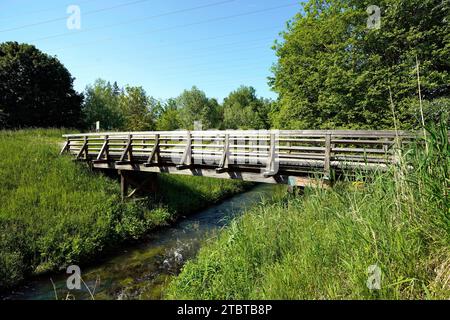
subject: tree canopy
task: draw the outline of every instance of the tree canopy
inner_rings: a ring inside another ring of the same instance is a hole
[[[119,97],[119,107],[124,118],[124,128],[127,130],[143,131],[148,130],[154,130],[155,126],[156,114],[159,110],[159,102],[152,97],[147,96],[145,90],[141,87],[126,86],[123,93]]]
[[[82,97],[73,88],[73,79],[68,71],[57,58],[44,54],[35,47],[31,45],[14,42],[0,43],[0,111],[0,123],[7,127],[59,127],[63,126],[72,127],[79,126],[81,119],[81,109]]]
[[[86,98],[83,108],[84,122],[86,127],[92,129],[96,121],[100,121],[101,129],[112,130],[155,130],[157,120],[160,116],[161,110],[161,102],[148,95],[142,87],[128,86],[124,88],[120,88],[116,81],[112,84],[102,79],[97,79],[94,84],[86,87],[85,94]]]
[[[169,131],[181,129],[193,129],[196,122],[200,122],[203,129],[270,129],[270,114],[274,105],[272,101],[257,96],[256,91],[253,87],[242,86],[231,92],[221,105],[216,99],[207,97],[206,93],[196,87],[184,91],[180,96],[163,101],[159,101],[147,95],[142,87],[132,87],[128,86],[124,89],[120,88],[115,81],[113,85],[109,82],[98,78],[93,85],[87,86],[85,93],[86,98],[83,108],[84,119],[87,127],[91,129],[96,121],[100,121],[102,129],[145,130],[152,130]]]
[[[113,86],[111,83],[101,79],[97,79],[93,85],[86,86],[85,95],[85,101],[83,108],[84,123],[88,128],[92,128],[97,121],[100,121],[101,128],[108,130],[118,128],[122,128],[124,124],[124,119],[120,109],[119,108],[119,98],[121,91],[115,81]]]
[[[186,129],[194,129],[194,122],[201,122],[204,129],[216,128],[219,124],[220,118],[219,109],[219,105],[216,99],[208,98],[205,93],[194,86],[191,90],[185,90],[176,100],[177,108],[180,113],[181,128]]]
[[[203,129],[364,129],[393,128],[395,118],[402,129],[414,129],[421,125],[418,94],[420,72],[420,85],[423,101],[420,105],[426,120],[435,121],[449,109],[450,93],[450,2],[435,0],[379,0],[374,7],[371,0],[310,0],[303,4],[302,10],[287,25],[281,41],[274,46],[278,59],[268,83],[279,96],[276,102],[257,96],[255,88],[248,86],[242,86],[233,91],[220,103],[195,86],[182,92],[178,97],[160,101],[148,95],[142,87],[127,86],[123,89],[115,83],[98,80],[85,91],[85,102],[80,116],[82,96],[73,90],[73,78],[58,60],[39,51],[34,46],[9,42],[0,45],[0,127],[36,126],[63,126],[93,128],[95,122],[100,121],[102,130],[164,130],[193,129],[196,122],[201,122]],[[376,15],[379,8],[380,18]]]
[[[270,108],[270,102],[256,96],[256,91],[253,87],[241,86],[240,88],[230,93],[228,97],[224,99],[223,106],[223,127],[227,129],[268,129],[270,125],[268,117]]]
[[[430,100],[450,95],[450,36],[449,21],[450,5],[448,1],[426,0],[381,0],[376,2],[381,10],[381,28],[368,28],[369,15],[367,9],[374,1],[357,0],[310,0],[304,7],[304,12],[297,15],[288,25],[282,41],[274,46],[279,60],[273,69],[272,88],[279,94],[278,109],[273,118],[273,126],[281,128],[374,128],[392,127],[393,123],[389,96],[391,90],[398,119],[403,127],[410,127],[417,111],[416,106],[418,87],[416,69],[416,57],[420,62],[421,82],[424,99]]]
[[[156,125],[156,129],[162,131],[170,131],[179,129],[182,126],[180,117],[180,113],[177,107],[177,100],[172,98],[167,100],[162,108],[163,109],[160,116],[158,117]]]

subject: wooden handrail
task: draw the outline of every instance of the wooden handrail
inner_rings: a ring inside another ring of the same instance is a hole
[[[248,136],[253,135],[269,135],[273,133],[282,136],[286,135],[290,136],[294,135],[315,137],[313,136],[323,136],[330,133],[333,136],[354,136],[358,137],[373,136],[382,137],[386,136],[391,137],[395,137],[396,135],[413,137],[419,135],[423,135],[423,132],[418,132],[398,131],[398,132],[391,130],[207,130],[203,131],[189,131],[192,136],[212,136],[221,134],[240,135]],[[63,134],[63,137],[70,138],[81,137],[102,136],[106,135],[113,136],[119,136],[128,137],[129,135],[138,136],[153,136],[157,134],[161,136],[167,135],[168,136],[178,136],[182,137],[186,136],[188,130],[180,130],[178,131],[147,131],[125,132],[113,132],[91,133]]]
[[[239,172],[259,172],[262,179],[285,181],[276,177],[288,172],[289,175],[300,176],[307,172],[321,173],[326,180],[331,177],[332,171],[344,168],[365,168],[369,170],[382,169],[398,160],[395,154],[395,145],[400,140],[404,143],[408,143],[423,133],[367,130],[230,130],[190,131],[115,132],[65,134],[66,141],[60,153],[67,152],[81,159],[92,162],[94,166],[138,170],[140,165],[145,170],[168,170],[172,167],[179,172],[188,172],[199,173],[192,170],[205,168],[223,176],[239,177]]]

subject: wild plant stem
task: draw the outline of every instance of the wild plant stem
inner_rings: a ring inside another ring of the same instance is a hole
[[[56,287],[51,277],[50,280],[52,284],[54,291],[55,295],[55,299],[58,300],[58,297]]]
[[[422,95],[421,90],[420,71],[420,65],[417,54],[416,56],[416,64],[417,76],[418,88],[419,102],[421,117],[422,125],[424,136],[425,145],[427,154],[428,154],[428,145],[426,137],[426,132],[424,116],[423,107]]]

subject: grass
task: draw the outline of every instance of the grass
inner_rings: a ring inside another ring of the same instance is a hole
[[[450,298],[450,202],[448,197],[450,182],[450,149],[446,126],[443,122],[440,128],[430,129],[429,152],[420,143],[403,153],[403,162],[388,172],[374,174],[369,182],[363,178],[355,182],[342,182],[329,190],[307,189],[302,197],[285,196],[270,200],[252,209],[204,246],[196,259],[186,264],[180,275],[171,282],[166,292],[166,299],[429,299]],[[370,290],[366,284],[373,275],[369,269],[373,264],[381,268],[380,290]],[[412,170],[405,169],[406,164],[412,165]]]
[[[91,172],[83,165],[74,163],[69,156],[58,156],[63,130],[36,130],[0,131],[0,288],[7,288],[16,284],[30,275],[59,269],[74,263],[81,263],[95,259],[98,253],[113,248],[118,244],[131,239],[138,239],[154,228],[166,224],[181,215],[187,214],[232,194],[242,191],[244,184],[235,181],[175,176],[158,176],[161,191],[153,200],[120,202],[120,188],[117,182],[100,174]]]

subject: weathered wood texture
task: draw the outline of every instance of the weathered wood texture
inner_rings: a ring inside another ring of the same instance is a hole
[[[415,133],[387,131],[363,131],[341,130],[318,131],[310,130],[264,130],[260,131],[248,130],[228,130],[226,131],[184,131],[162,132],[113,132],[63,135],[67,139],[62,152],[68,152],[80,160],[89,161],[94,168],[154,172],[164,172],[178,174],[186,174],[272,183],[283,183],[293,185],[304,185],[303,177],[312,177],[329,180],[333,172],[351,171],[384,170],[391,164],[396,162],[396,154],[395,150],[414,139]]]

